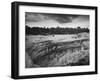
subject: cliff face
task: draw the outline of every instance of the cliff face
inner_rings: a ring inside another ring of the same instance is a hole
[[[35,43],[34,42],[27,47],[29,48],[26,48],[26,53],[27,51],[26,58],[26,68],[35,67],[48,67],[63,66],[73,66],[77,65],[75,66],[80,65],[89,65],[89,39],[87,38],[85,39],[81,39],[72,41],[62,42],[63,41],[59,42],[54,42],[51,40],[44,41]]]

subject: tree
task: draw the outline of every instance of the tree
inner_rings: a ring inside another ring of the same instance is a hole
[[[26,35],[30,34],[33,35],[44,35],[57,34],[76,34],[80,33],[85,32],[89,33],[89,29],[87,28],[83,28],[79,27],[75,28],[71,28],[65,27],[67,28],[58,27],[57,25],[57,28],[53,27],[50,28],[46,27],[31,27],[33,28],[26,26]]]

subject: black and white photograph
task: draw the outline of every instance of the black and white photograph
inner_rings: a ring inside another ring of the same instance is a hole
[[[35,78],[50,77],[63,76],[84,75],[93,74],[97,74],[97,7],[95,6],[67,5],[57,4],[41,3],[21,2],[13,2],[12,5],[12,56],[11,63],[12,61],[11,77],[15,79]]]
[[[89,31],[90,26],[89,24],[90,20],[89,15],[70,14],[59,14],[43,13],[25,12],[25,67],[27,68],[31,68],[48,67],[55,67],[80,66],[84,66],[89,65],[90,61],[89,59],[90,53],[89,54],[90,44],[90,40],[89,35],[90,29]]]

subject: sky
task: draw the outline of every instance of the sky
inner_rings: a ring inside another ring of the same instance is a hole
[[[30,27],[37,27],[35,26],[44,27],[49,27],[47,28],[54,27],[59,27],[57,26],[65,28],[67,27],[72,28],[80,27],[83,28],[89,28],[89,15],[84,15],[70,14],[58,14],[44,13],[40,13],[26,12],[25,15],[25,25],[29,26]]]

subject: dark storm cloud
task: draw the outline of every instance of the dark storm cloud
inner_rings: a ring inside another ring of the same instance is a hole
[[[59,14],[49,14],[45,15],[52,19],[56,21],[61,24],[66,23],[72,22],[73,19],[78,17],[79,16],[71,15]]]
[[[80,15],[76,15],[62,14],[54,14],[42,13],[38,13],[26,12],[25,16],[26,22],[41,22],[47,20],[54,20],[59,23],[61,24],[68,23],[72,22],[72,20],[78,18],[79,16]]]

